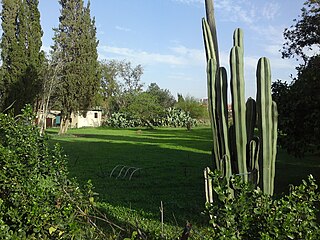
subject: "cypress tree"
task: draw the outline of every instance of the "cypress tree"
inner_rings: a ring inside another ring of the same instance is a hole
[[[40,22],[40,14],[38,8],[39,0],[2,0],[2,26],[3,32],[1,42],[2,71],[1,88],[1,98],[2,108],[5,108],[13,104],[15,114],[18,114],[26,103],[35,104],[41,88],[41,81],[40,74],[44,56],[43,52],[40,50],[42,45],[41,39],[42,33]]]
[[[61,110],[61,123],[60,134],[66,133],[70,120],[71,114],[81,112],[85,113],[93,104],[97,92],[99,87],[99,69],[97,47],[95,21],[91,19],[90,12],[90,1],[86,7],[83,6],[83,0],[60,0],[61,10],[61,14],[59,20],[59,27],[55,29],[53,52],[54,61],[61,63],[62,68],[58,75],[59,82],[57,90],[58,104]]]
[[[1,70],[2,74],[1,83],[1,105],[2,109],[7,107],[12,103],[10,103],[15,97],[10,96],[11,94],[11,88],[17,80],[18,69],[17,69],[15,60],[17,59],[18,42],[16,36],[18,28],[18,21],[17,17],[19,8],[19,0],[2,0],[2,7],[1,18],[2,22],[1,25],[3,30],[1,42],[1,51],[2,65]]]

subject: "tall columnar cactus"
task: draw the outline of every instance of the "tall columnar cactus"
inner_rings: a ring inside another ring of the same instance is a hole
[[[222,172],[228,183],[232,175],[240,175],[245,182],[250,181],[260,188],[266,193],[272,195],[274,183],[277,133],[277,110],[276,105],[271,98],[271,72],[269,62],[267,58],[261,58],[258,63],[256,75],[257,75],[257,92],[256,101],[250,98],[245,102],[244,73],[244,62],[243,33],[241,29],[236,29],[233,36],[233,46],[230,53],[230,67],[231,79],[230,83],[232,102],[232,123],[230,127],[228,124],[227,81],[227,74],[225,68],[219,66],[218,44],[215,25],[212,0],[206,0],[206,6],[213,9],[207,9],[207,19],[202,20],[203,33],[207,63],[208,105],[211,122],[213,138],[213,148],[212,152],[214,168]],[[213,201],[212,184],[210,177],[210,168],[205,169],[207,203]],[[231,187],[229,192],[233,194]]]

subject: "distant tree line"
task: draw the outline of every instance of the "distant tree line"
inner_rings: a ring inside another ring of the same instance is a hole
[[[134,66],[130,61],[98,61],[98,55],[97,51],[98,41],[96,35],[95,19],[90,15],[90,0],[85,6],[83,0],[59,0],[60,10],[59,25],[54,30],[54,43],[48,56],[41,50],[43,33],[40,22],[40,13],[38,8],[39,0],[3,0],[1,15],[3,33],[0,44],[2,64],[0,70],[0,111],[12,111],[16,115],[20,114],[22,108],[27,104],[31,104],[38,115],[38,123],[42,131],[44,131],[48,111],[53,108],[61,111],[61,117],[60,134],[66,133],[70,122],[71,113],[80,113],[85,115],[86,111],[98,106],[110,117],[112,113],[124,112],[147,123],[150,119],[162,114],[167,109],[175,106],[188,112],[195,118],[199,118],[199,108],[203,109],[195,98],[187,97],[183,103],[178,100],[178,104],[168,89],[162,89],[155,83],[151,83],[145,91],[141,78],[144,69],[141,65]]]
[[[177,109],[175,116],[178,116],[178,111],[182,111],[179,117],[183,116],[187,119],[189,118],[196,119],[207,118],[207,107],[199,102],[196,98],[188,96],[184,97],[178,93],[178,102],[169,90],[160,88],[157,83],[151,83],[144,91],[144,84],[140,81],[143,74],[143,67],[140,65],[134,66],[128,61],[124,61],[110,60],[100,62],[101,72],[101,81],[100,92],[98,96],[99,106],[102,106],[108,118],[113,118],[106,122],[112,126],[122,127],[145,126],[153,127],[154,126],[168,126],[163,119],[168,117],[174,110],[171,109]],[[185,126],[182,124],[176,124],[176,126]]]
[[[1,16],[2,21],[1,56],[2,62],[0,84],[0,103],[2,111],[12,109],[15,115],[19,114],[24,105],[28,103],[32,104],[35,110],[41,109],[44,117],[48,108],[53,105],[61,111],[62,122],[60,132],[64,133],[68,127],[71,113],[88,109],[94,105],[95,95],[99,89],[100,73],[97,50],[97,45],[95,21],[90,14],[90,0],[85,7],[82,0],[60,0],[61,14],[59,18],[59,26],[54,29],[54,43],[49,57],[41,50],[42,44],[41,38],[43,34],[40,22],[40,13],[38,8],[39,0],[3,0]]]

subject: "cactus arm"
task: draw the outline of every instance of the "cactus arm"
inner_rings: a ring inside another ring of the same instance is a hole
[[[274,191],[274,185],[275,171],[275,167],[277,148],[277,143],[278,125],[278,115],[277,106],[276,102],[272,101],[272,118],[273,122],[272,137],[272,143],[273,147],[272,151],[272,155],[271,174],[270,189],[270,194],[272,195]]]
[[[256,103],[254,99],[250,98],[249,97],[246,103],[246,120],[247,138],[247,143],[250,143],[254,135],[254,131],[256,123]]]
[[[258,186],[259,182],[259,138],[255,137],[249,142],[249,164],[248,168],[250,172],[250,181],[256,186]]]
[[[239,28],[238,28],[234,31],[233,38],[233,46],[238,46],[242,48],[242,50],[244,50],[243,35],[243,30]]]
[[[209,167],[208,167],[204,169],[205,186],[206,202],[207,203],[213,203],[213,194],[212,177],[210,175],[211,171]]]
[[[208,23],[203,17],[202,22],[202,29],[204,42],[206,57],[207,61],[209,61],[209,59],[213,59],[216,61],[215,51],[215,47],[213,41],[211,31],[209,27]]]
[[[211,58],[208,62],[207,76],[208,78],[208,105],[210,117],[211,126],[213,135],[213,155],[216,169],[220,170],[220,154],[218,133],[218,129],[216,111],[216,103],[215,105],[216,96],[214,86],[215,86],[217,66],[216,67],[216,62],[212,59]]]
[[[244,82],[244,75],[243,54],[243,50],[238,46],[234,46],[231,51],[230,57],[231,79],[231,86],[233,115],[233,119],[235,142],[235,146],[236,160],[238,164],[238,170],[242,177],[243,175],[243,180],[246,182],[248,178],[247,174],[246,153],[247,133],[246,135],[245,109]]]
[[[267,194],[272,195],[271,180],[272,176],[273,156],[272,132],[273,128],[272,123],[272,113],[271,84],[271,75],[270,64],[268,59],[263,57],[259,59],[258,63],[257,72],[257,101],[258,119],[258,123],[260,139],[261,143],[260,156],[262,163],[262,187],[263,191]]]
[[[225,164],[225,176],[226,176],[228,180],[232,175],[230,155],[228,131],[228,127],[227,104],[227,73],[225,68],[220,66],[218,74],[218,79],[217,79],[220,84],[217,84],[216,91],[217,89],[217,107],[218,111],[217,112],[220,117],[219,118],[219,132],[220,146],[220,150],[221,158],[224,158],[226,163]]]
[[[205,0],[205,5],[207,22],[211,33],[212,39],[212,41],[214,45],[214,52],[215,58],[217,62],[217,67],[219,68],[220,65],[219,60],[218,42],[217,35],[215,19],[214,12],[214,7],[213,0]]]

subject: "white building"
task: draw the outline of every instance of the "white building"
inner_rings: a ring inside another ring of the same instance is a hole
[[[98,127],[102,125],[102,111],[100,110],[90,110],[89,112],[88,110],[84,116],[81,112],[73,113],[71,114],[70,123],[69,127],[72,128],[93,127]],[[46,114],[46,127],[50,128],[51,127],[59,127],[61,123],[61,111],[52,110]],[[39,112],[38,115],[41,118],[43,115],[43,113]],[[37,117],[36,122],[38,122],[38,118]]]
[[[72,113],[70,121],[70,127],[73,128],[92,127],[97,127],[101,126],[102,122],[102,111],[100,110],[90,110],[89,112],[88,110],[85,116],[79,112],[77,113]]]

